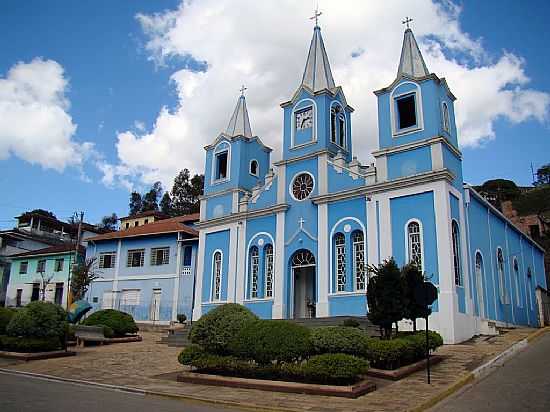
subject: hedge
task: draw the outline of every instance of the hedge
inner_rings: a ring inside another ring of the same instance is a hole
[[[366,374],[370,363],[364,359],[343,353],[336,354],[324,354],[311,357],[302,367],[303,372],[307,380],[309,380],[320,383],[331,384],[337,384],[342,385],[356,382],[362,375]]]
[[[93,313],[81,323],[84,325],[91,326],[108,326],[112,331],[114,337],[122,337],[128,334],[133,334],[138,333],[139,329],[131,315],[114,309],[105,309]]]
[[[14,315],[15,315],[16,311],[15,309],[0,307],[0,335],[6,334],[6,330],[7,326]]]
[[[369,339],[366,333],[357,328],[340,326],[332,326],[328,327],[322,327],[314,328],[311,333],[311,340],[314,353],[318,354],[331,353],[342,353],[364,357],[367,353],[368,343]]]
[[[229,346],[229,353],[243,359],[252,360],[261,364],[267,364],[273,362],[279,363],[286,362],[292,362],[307,358],[310,355],[312,348],[310,340],[310,332],[306,327],[288,321],[280,320],[256,320],[258,321],[246,323]]]
[[[54,351],[62,349],[61,340],[57,337],[38,338],[28,337],[0,336],[0,350],[13,352],[30,353]]]
[[[216,307],[201,317],[198,321],[193,324],[190,336],[191,342],[201,346],[210,353],[224,355],[229,354],[229,345],[233,342],[240,331],[249,323],[258,320],[257,316],[243,306],[235,303],[230,303]]]
[[[34,301],[19,310],[14,314],[6,328],[6,335],[16,337],[43,338],[55,338],[63,342],[68,325],[66,320],[67,316],[65,310],[60,306],[52,303],[40,301]]]

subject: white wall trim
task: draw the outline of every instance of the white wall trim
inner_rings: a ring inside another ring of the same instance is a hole
[[[274,270],[276,263],[275,245],[275,241],[270,233],[261,231],[263,232],[258,232],[252,236],[246,246],[245,269],[246,276],[245,277],[245,291],[244,300],[256,300],[259,298],[252,298],[248,297],[250,291],[249,289],[250,285],[250,266],[249,262],[250,250],[252,243],[257,237],[261,236],[265,236],[269,238],[274,249]],[[258,247],[259,251],[265,247],[265,244],[262,248]],[[265,273],[265,267],[263,268],[259,268],[259,270],[264,270]]]
[[[390,110],[390,119],[392,130],[392,137],[396,138],[420,131],[424,130],[423,113],[423,106],[421,88],[417,83],[410,81],[404,81],[395,86],[389,96]],[[417,125],[400,131],[397,128],[397,115],[395,112],[395,100],[400,97],[405,96],[411,94],[415,94],[415,105],[417,121]],[[394,95],[394,94],[398,88],[407,84],[411,84],[415,86],[415,90],[412,90]]]
[[[217,143],[212,152],[211,167],[211,185],[214,185],[224,183],[230,180],[231,176],[231,154],[232,148],[230,142],[224,139]],[[220,150],[219,146],[224,144],[227,145],[228,158],[227,159],[227,176],[223,179],[215,179],[216,167],[216,156],[218,153],[227,150],[224,148]]]
[[[285,230],[285,212],[279,212],[276,216],[276,240],[274,254],[277,257],[274,266],[274,283],[273,287],[274,295],[274,304],[272,307],[272,318],[276,319],[280,319],[284,318],[284,285],[286,273],[285,266],[285,248],[284,244]],[[285,186],[283,182],[283,188]]]
[[[202,229],[199,233],[199,240],[197,252],[197,266],[195,276],[195,295],[193,313],[193,320],[197,320],[201,317],[202,313],[202,290],[203,280],[205,275],[204,270],[205,248],[205,244],[206,232]]]
[[[210,276],[211,280],[210,297],[210,301],[215,302],[223,300],[223,265],[224,261],[223,252],[221,249],[217,249],[212,252],[210,259],[211,261],[211,267]],[[214,293],[215,295],[214,284],[214,277],[215,279],[214,270],[214,256],[218,251],[221,255],[220,274],[220,298],[215,300]]]

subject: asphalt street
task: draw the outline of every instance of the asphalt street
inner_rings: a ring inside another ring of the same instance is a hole
[[[237,409],[226,409],[216,406],[212,406],[202,403],[168,399],[93,387],[13,375],[0,372],[0,412],[36,411],[45,412],[74,411],[83,412],[161,412],[217,412],[222,411],[237,412]]]
[[[441,412],[470,411],[474,412],[483,411],[515,412],[522,411],[550,411],[550,333],[546,333],[527,347],[524,351],[518,354],[481,381],[472,385],[456,395],[433,408],[434,411]]]

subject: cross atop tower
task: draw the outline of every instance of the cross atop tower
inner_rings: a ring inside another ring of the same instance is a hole
[[[244,86],[246,85],[242,85],[239,91],[241,92],[241,96],[244,96],[244,92],[248,89]]]
[[[408,15],[404,21],[402,21],[402,24],[406,24],[408,30],[410,28],[409,25],[409,23],[413,21],[413,19],[408,17]]]
[[[322,11],[321,13],[318,9],[318,4],[314,12],[314,16],[310,17],[311,20],[315,20],[315,27],[318,27],[318,17],[322,15]]]

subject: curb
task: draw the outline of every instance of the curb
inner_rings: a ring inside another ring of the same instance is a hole
[[[412,412],[420,412],[425,411],[433,407],[440,402],[454,394],[464,387],[490,374],[496,367],[501,366],[508,360],[519,352],[526,348],[529,344],[547,332],[550,332],[550,327],[545,327],[537,330],[529,335],[525,338],[513,344],[507,349],[477,368],[467,374],[441,392],[437,394],[420,405],[410,410]]]

